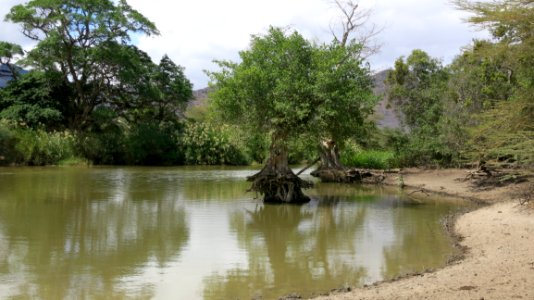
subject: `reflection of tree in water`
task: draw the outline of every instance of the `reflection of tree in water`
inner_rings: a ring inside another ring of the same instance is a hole
[[[384,269],[382,270],[384,278],[389,279],[403,274],[423,271],[429,268],[433,268],[445,264],[447,259],[453,251],[450,239],[447,235],[439,221],[443,217],[452,209],[452,206],[441,203],[433,204],[427,203],[423,205],[411,205],[409,204],[401,209],[395,210],[393,217],[396,241],[392,246],[384,249]],[[426,205],[435,205],[435,209],[430,209],[423,207]]]
[[[231,220],[231,226],[237,234],[241,247],[248,250],[248,270],[236,268],[223,275],[217,274],[206,279],[204,294],[205,299],[247,299],[260,296],[266,299],[272,299],[294,292],[298,292],[308,296],[314,293],[324,292],[336,287],[340,287],[347,283],[357,282],[365,274],[365,270],[354,265],[346,256],[354,256],[354,239],[365,216],[365,208],[349,215],[337,209],[336,205],[310,206],[272,205],[260,205],[255,211],[234,213]]]
[[[200,200],[205,201],[217,201],[228,200],[232,201],[237,199],[241,199],[246,197],[250,197],[250,193],[247,195],[246,191],[250,188],[250,183],[240,179],[238,180],[205,180],[185,179],[184,181],[183,194],[185,199],[197,202]]]
[[[83,172],[79,174],[40,176],[30,176],[26,179],[19,178],[0,199],[0,227],[5,238],[6,258],[0,258],[0,265],[6,265],[6,270],[0,269],[0,278],[19,272],[15,288],[19,290],[13,295],[25,298],[37,297],[45,299],[82,298],[126,298],[132,290],[121,280],[126,277],[138,275],[146,263],[155,263],[161,266],[176,258],[189,239],[185,210],[173,201],[163,192],[153,192],[149,201],[135,198],[131,191],[140,188],[127,180],[121,180],[121,185],[109,180],[107,184],[98,185]],[[149,284],[134,288],[135,297],[149,297],[153,293]]]

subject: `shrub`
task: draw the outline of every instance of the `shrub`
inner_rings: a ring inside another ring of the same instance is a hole
[[[76,149],[83,157],[95,164],[108,164],[106,165],[123,164],[126,162],[125,157],[125,135],[120,131],[111,130],[98,133],[89,132],[78,135],[76,143]]]
[[[183,155],[178,145],[178,137],[181,127],[179,124],[164,123],[160,124],[156,123],[147,122],[136,124],[131,130],[126,141],[127,163],[138,165],[162,165],[183,164]]]
[[[354,142],[348,142],[341,154],[340,160],[345,166],[352,167],[374,169],[388,169],[398,167],[398,163],[394,152],[390,151],[376,150],[365,150],[360,147]]]
[[[13,131],[5,121],[0,120],[0,165],[6,165],[14,163],[18,160],[19,153],[16,149],[17,140]]]
[[[182,145],[184,149],[185,157],[185,162],[189,164],[214,165],[222,164],[235,165],[244,165],[250,163],[250,158],[247,156],[245,147],[236,141],[236,137],[232,138],[232,128],[225,126],[217,128],[208,123],[199,123],[191,122],[186,125],[184,133],[182,137]]]

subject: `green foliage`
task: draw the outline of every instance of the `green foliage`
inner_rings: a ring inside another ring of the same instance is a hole
[[[478,113],[484,110],[493,108],[498,101],[507,101],[511,96],[513,91],[514,79],[508,65],[506,55],[506,51],[492,43],[485,41],[475,41],[472,46],[465,49],[462,54],[457,57],[450,66],[451,76],[449,84],[451,92],[452,101],[462,106],[463,111],[467,113]]]
[[[117,69],[119,84],[113,86],[109,94],[109,106],[126,119],[133,123],[151,121],[172,122],[176,120],[180,112],[184,111],[187,103],[192,97],[192,85],[183,72],[183,68],[177,65],[166,55],[162,58],[159,65],[154,64],[146,53],[132,46],[118,46],[117,50],[112,51],[105,57],[113,67]]]
[[[475,42],[474,46],[466,51],[455,63],[460,71],[456,73],[459,79],[455,82],[460,82],[466,78],[468,83],[481,82],[482,86],[469,87],[466,94],[460,89],[455,89],[459,106],[464,109],[457,109],[464,118],[457,120],[462,125],[466,125],[469,139],[464,150],[466,156],[472,160],[493,160],[513,165],[530,166],[534,165],[534,97],[534,34],[534,22],[534,7],[530,1],[504,0],[489,2],[477,2],[458,0],[456,4],[459,8],[474,13],[469,22],[490,30],[497,42]],[[478,115],[469,120],[466,114],[472,111],[473,103],[488,103],[492,105],[476,106]],[[470,70],[475,76],[465,76],[466,70]]]
[[[423,128],[436,130],[436,126],[442,113],[442,106],[441,97],[444,93],[448,78],[447,70],[442,67],[439,61],[431,57],[425,52],[421,50],[414,50],[406,60],[402,57],[395,62],[395,69],[389,72],[386,82],[388,86],[387,94],[388,100],[395,103],[400,109],[404,117],[404,124],[411,130],[415,130]]]
[[[181,142],[185,153],[185,162],[188,164],[211,165],[242,165],[247,164],[251,161],[247,156],[243,145],[236,141],[236,137],[232,135],[232,128],[225,126],[221,127],[217,127],[208,123],[199,123],[190,122],[186,126]]]
[[[16,148],[17,143],[17,139],[14,132],[10,127],[8,122],[0,119],[0,165],[7,165],[13,163],[15,163],[18,159],[19,154]]]
[[[22,57],[24,54],[22,47],[19,45],[3,41],[0,41],[0,65],[5,64],[10,70],[12,76],[15,81],[17,79],[20,71],[20,69],[11,62],[18,57]]]
[[[317,140],[312,137],[308,135],[302,135],[288,142],[289,146],[288,160],[289,164],[301,164],[305,162],[310,162],[314,160],[318,157],[317,148]]]
[[[395,157],[395,155],[392,151],[374,150],[366,150],[362,149],[359,145],[351,141],[345,145],[340,158],[344,166],[351,167],[373,169],[389,169],[393,168],[398,167]]]
[[[225,121],[246,126],[249,130],[271,134],[271,145],[293,148],[291,160],[295,161],[312,156],[298,149],[304,141],[299,139],[306,135],[314,145],[310,148],[316,151],[318,142],[326,135],[341,141],[354,133],[372,109],[376,100],[372,94],[369,70],[360,57],[361,45],[353,44],[343,46],[335,43],[328,45],[316,45],[306,40],[297,32],[287,33],[278,28],[271,28],[266,35],[252,37],[250,49],[240,52],[241,63],[235,63],[226,61],[218,62],[222,71],[209,73],[213,83],[214,92],[210,94],[215,111],[220,113]]]
[[[8,64],[11,60],[17,56],[22,56],[24,53],[21,46],[19,45],[3,41],[0,41],[0,63],[3,64]]]
[[[91,117],[91,126],[84,131],[78,133],[76,147],[78,152],[84,157],[95,164],[105,164],[110,165],[126,163],[126,135],[128,131],[127,125],[119,118],[114,110],[106,107],[99,107],[92,112]]]
[[[392,135],[389,142],[393,147],[400,165],[450,164],[458,149],[451,148],[443,139],[443,128],[449,128],[444,117],[445,108],[447,104],[448,86],[450,75],[448,69],[444,68],[438,60],[431,57],[422,50],[414,50],[406,60],[401,57],[395,62],[395,69],[389,73],[386,82],[388,88],[387,93],[388,99],[396,104],[400,109],[404,118],[403,123],[409,133],[405,136],[401,133]]]
[[[244,148],[245,156],[250,158],[251,162],[262,163],[267,159],[268,150],[269,148],[269,138],[265,133],[245,131],[242,127],[235,126],[231,126],[232,136],[242,138],[243,140],[237,144],[243,144],[239,148]],[[232,139],[236,141],[236,138]]]
[[[79,160],[75,148],[75,138],[73,134],[68,131],[58,132],[47,132],[41,129],[35,129],[10,123],[4,120],[0,120],[0,165],[4,164],[43,165],[54,165],[59,163],[64,160]]]
[[[534,166],[534,101],[532,101],[532,95],[522,98],[500,103],[493,109],[486,111],[479,116],[481,124],[470,129],[469,132],[472,137],[466,148],[467,155],[473,160],[492,160],[506,163],[513,165]]]
[[[126,164],[125,136],[120,132],[111,130],[98,133],[86,132],[79,134],[76,141],[76,149],[81,155],[93,164],[102,165],[117,165]]]
[[[313,46],[296,32],[287,36],[281,29],[271,28],[266,36],[253,36],[251,43],[251,49],[240,52],[241,63],[223,62],[218,62],[222,70],[218,72],[210,73],[211,78],[216,85],[215,91],[210,95],[217,110],[224,114],[225,119],[238,123],[244,123],[258,130],[266,132],[273,130],[277,135],[286,137],[290,134],[294,135],[300,131],[304,131],[309,117],[314,109],[312,76],[313,62]]]
[[[33,71],[19,77],[17,80],[13,81],[6,87],[0,91],[0,117],[15,122],[21,123],[33,128],[43,127],[51,129],[61,129],[66,123],[66,117],[68,110],[68,102],[71,92],[68,87],[64,86],[59,73],[46,73],[38,71]]]
[[[182,154],[179,150],[178,145],[178,134],[181,128],[180,124],[147,122],[135,124],[131,130],[126,140],[127,158],[127,163],[137,165],[170,165],[183,163],[183,159]]]
[[[135,65],[139,52],[130,51],[134,46],[128,46],[131,34],[158,34],[155,25],[123,1],[99,0],[76,1],[60,0],[34,0],[12,7],[5,19],[21,25],[23,34],[39,43],[29,52],[23,62],[39,70],[60,72],[66,85],[72,86],[74,93],[70,102],[72,116],[68,118],[71,128],[78,129],[84,128],[91,113],[98,105],[111,103],[116,87],[127,74],[132,74],[131,67]]]
[[[50,133],[40,129],[23,129],[21,128],[16,131],[17,138],[18,140],[16,148],[21,154],[24,163],[31,165],[51,165],[56,164],[61,161],[70,158],[74,157],[74,136],[68,132],[54,132]]]

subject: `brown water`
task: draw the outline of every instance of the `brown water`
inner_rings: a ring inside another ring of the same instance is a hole
[[[314,200],[303,206],[279,205],[264,205],[245,192],[249,185],[242,179],[254,171],[240,168],[0,168],[0,298],[79,299],[145,298],[166,299],[274,299],[292,293],[309,296],[346,286],[360,285],[394,277],[406,273],[442,266],[454,250],[439,222],[440,218],[464,204],[436,200],[417,204],[401,195],[378,188],[365,188],[344,185],[318,184],[315,189],[306,191]]]

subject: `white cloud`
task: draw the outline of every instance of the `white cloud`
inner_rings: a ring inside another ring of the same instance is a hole
[[[208,77],[203,73],[203,69],[214,70],[213,59],[223,59],[238,60],[238,51],[247,48],[251,34],[264,33],[269,26],[291,26],[308,38],[318,41],[327,41],[331,40],[330,27],[338,13],[329,0],[272,0],[268,1],[252,0],[209,0],[187,1],[157,0],[128,0],[129,4],[154,22],[162,34],[155,37],[141,37],[137,39],[139,47],[150,54],[155,61],[159,61],[163,54],[168,54],[176,63],[186,67],[186,74],[198,89],[207,85]],[[361,0],[361,6],[372,9],[373,13],[371,21],[384,29],[378,37],[379,42],[383,45],[380,53],[370,58],[372,68],[378,70],[392,66],[395,59],[402,55],[408,55],[413,49],[417,48],[427,51],[430,55],[443,59],[445,63],[450,62],[462,46],[466,45],[475,37],[484,36],[462,21],[466,14],[458,11],[446,0],[427,1],[411,0],[398,1],[392,0]],[[17,26],[5,23],[0,23],[0,39],[19,43],[29,48],[32,44],[23,38]],[[0,9],[0,15],[4,16],[12,5],[24,2],[21,0],[3,0]]]
[[[23,1],[19,0],[2,0],[2,4],[0,6],[0,41],[6,41],[18,44],[22,46],[26,50],[31,49],[35,44],[35,42],[25,37],[22,33],[20,26],[9,22],[4,22],[4,18],[9,12],[11,7],[15,5],[23,3]]]

